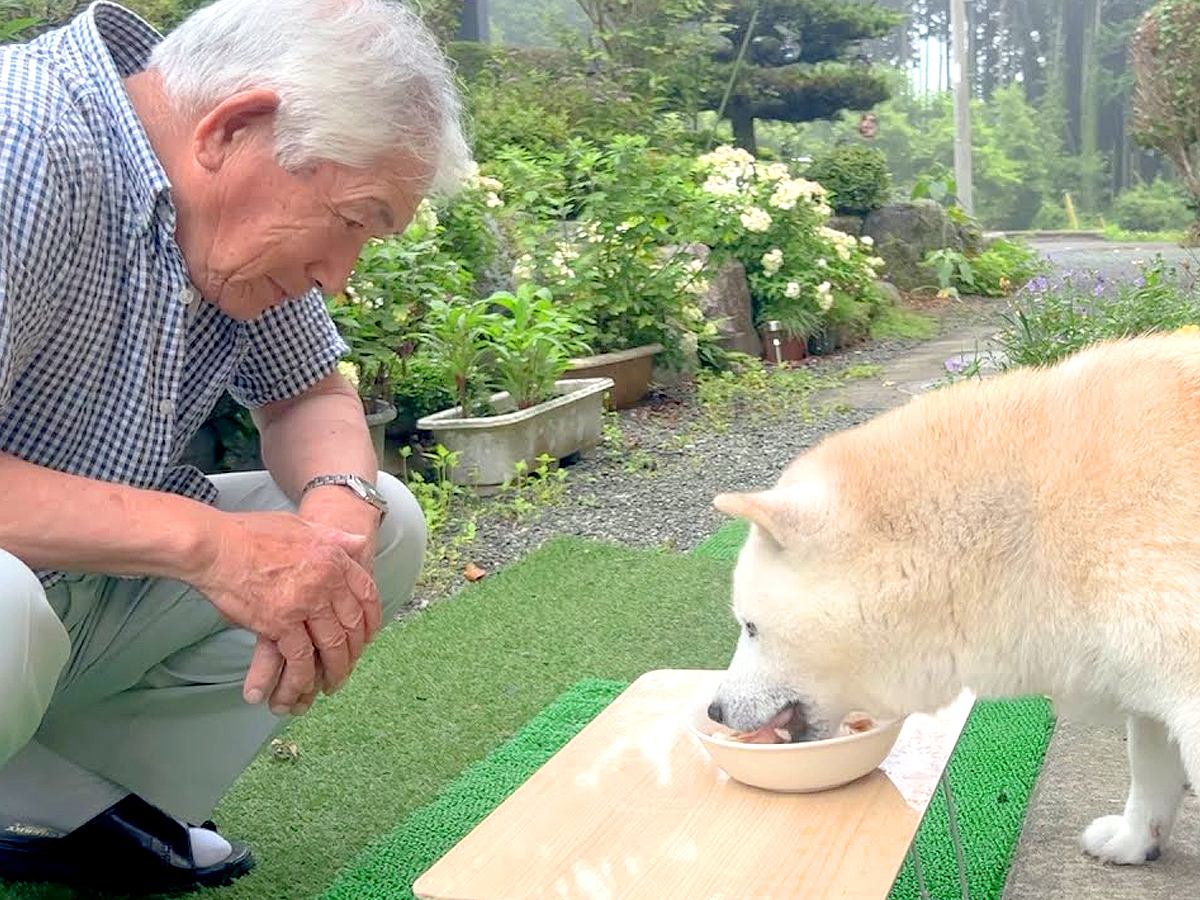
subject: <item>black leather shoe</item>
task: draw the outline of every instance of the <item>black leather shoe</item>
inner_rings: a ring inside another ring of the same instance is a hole
[[[232,851],[226,859],[209,867],[198,867],[193,860],[189,830],[173,818],[132,793],[73,831],[61,835],[15,824],[0,832],[0,878],[24,881],[47,881],[128,894],[173,893],[205,886],[223,886],[251,869],[255,861],[247,845],[231,841]],[[216,831],[210,821],[201,826]]]

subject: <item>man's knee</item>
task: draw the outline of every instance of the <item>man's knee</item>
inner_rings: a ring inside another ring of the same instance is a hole
[[[401,481],[388,473],[379,472],[378,488],[387,501],[389,510],[380,529],[378,550],[375,563],[375,574],[386,622],[395,616],[409,601],[424,558],[427,538],[426,521],[417,500]]]
[[[66,632],[48,601],[40,583],[32,571],[14,556],[0,549],[0,647],[0,766],[29,740],[37,729],[53,694],[59,675],[69,658],[70,642]]]

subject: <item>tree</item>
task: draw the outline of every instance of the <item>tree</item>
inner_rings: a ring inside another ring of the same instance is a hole
[[[609,57],[626,66],[687,72],[686,103],[721,112],[731,122],[737,144],[752,152],[755,148],[754,120],[763,119],[799,122],[831,117],[843,110],[867,110],[889,97],[887,79],[864,58],[847,59],[858,43],[882,37],[898,24],[902,17],[876,4],[841,0],[729,0],[716,4],[699,0],[577,0],[591,23],[593,35]],[[704,57],[702,69],[686,62],[698,54]]]
[[[1200,0],[1162,0],[1144,16],[1133,37],[1131,56],[1136,78],[1134,105],[1134,125],[1136,138],[1144,145],[1156,149],[1171,161],[1191,196],[1194,207],[1200,209],[1200,106],[1196,103],[1200,92]],[[1192,226],[1193,237],[1200,237],[1199,221]]]
[[[733,47],[747,46],[741,66],[734,60],[721,65],[719,82],[733,83],[724,115],[730,120],[737,144],[752,152],[756,149],[754,123],[756,119],[802,122],[833,117],[843,110],[866,111],[889,97],[888,81],[882,72],[874,71],[865,55],[848,58],[860,42],[881,38],[898,25],[902,17],[874,3],[845,2],[841,0],[739,0],[731,5],[724,18]],[[720,97],[709,95],[709,109],[719,109]]]

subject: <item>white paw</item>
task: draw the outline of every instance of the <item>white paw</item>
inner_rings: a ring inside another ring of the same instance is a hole
[[[1082,835],[1082,845],[1085,852],[1103,861],[1121,865],[1140,865],[1157,859],[1160,854],[1159,842],[1148,827],[1136,830],[1130,828],[1123,816],[1111,815],[1095,819]]]

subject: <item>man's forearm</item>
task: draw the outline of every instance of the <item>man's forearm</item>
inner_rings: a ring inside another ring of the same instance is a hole
[[[362,402],[350,384],[339,375],[333,374],[300,396],[255,413],[264,462],[276,482],[287,495],[298,502],[303,488],[314,476],[334,473],[357,474],[373,482],[378,478],[377,461],[363,413]],[[313,489],[304,499],[305,508],[327,507],[349,527],[359,524],[372,530],[378,522],[378,512],[342,487],[331,486]]]
[[[35,465],[0,452],[0,546],[31,568],[106,574],[168,577],[186,581],[193,577],[199,561],[205,558],[216,535],[220,513],[200,502],[177,495],[88,479]]]

